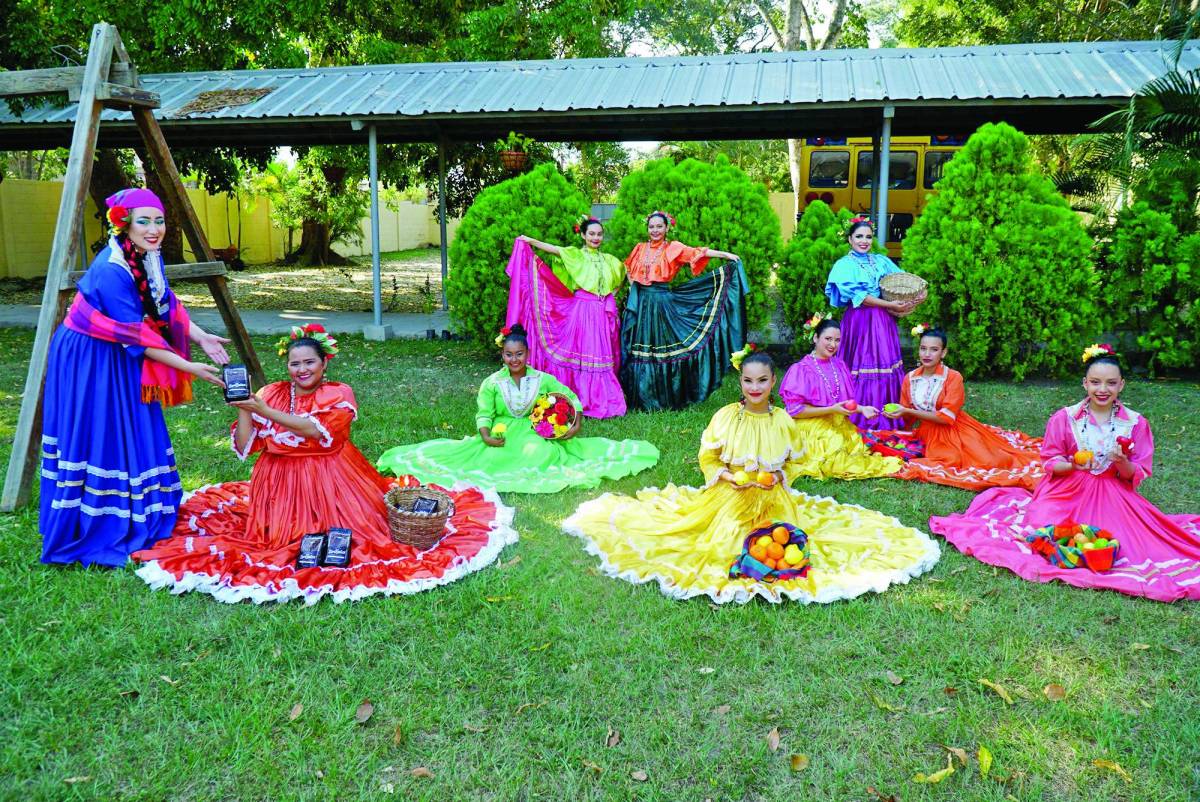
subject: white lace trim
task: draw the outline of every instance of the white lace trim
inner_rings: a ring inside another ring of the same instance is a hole
[[[520,537],[512,526],[515,510],[503,504],[495,490],[479,489],[485,499],[494,505],[496,513],[491,525],[487,544],[473,556],[450,567],[439,577],[408,580],[391,579],[384,587],[359,586],[334,590],[333,584],[302,588],[293,578],[261,585],[230,585],[220,576],[187,571],[179,579],[158,565],[158,561],[149,561],[135,572],[155,590],[167,588],[176,595],[191,591],[206,593],[225,603],[236,603],[247,600],[260,604],[266,602],[283,602],[299,599],[311,606],[327,595],[335,602],[356,601],[374,595],[409,595],[449,584],[494,562],[504,548],[517,542]],[[461,482],[450,489],[456,491],[473,487]]]

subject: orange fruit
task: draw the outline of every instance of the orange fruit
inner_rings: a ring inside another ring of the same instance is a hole
[[[767,556],[773,560],[778,560],[782,558],[784,553],[784,548],[779,543],[773,542],[768,545],[766,550]]]
[[[777,564],[775,559],[769,558],[763,560],[763,563],[769,568],[773,570],[777,569]]]
[[[768,487],[774,486],[775,481],[775,475],[766,471],[760,471],[756,474],[755,481],[759,484]]]
[[[754,527],[755,530],[768,528],[772,526],[773,521],[764,518],[757,523]]]
[[[1081,466],[1086,464],[1094,458],[1093,452],[1086,450],[1080,450],[1075,453],[1074,457],[1074,461],[1076,464]]]
[[[756,545],[750,548],[749,552],[750,556],[759,561],[762,562],[767,558],[767,554],[765,548],[761,547],[756,544]]]
[[[781,545],[786,545],[790,538],[787,529],[781,526],[777,526],[772,531],[771,535],[774,542]]]

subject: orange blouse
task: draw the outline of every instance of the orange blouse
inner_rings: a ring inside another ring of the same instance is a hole
[[[690,265],[693,275],[699,275],[707,264],[709,257],[707,248],[696,248],[687,246],[677,241],[664,241],[657,246],[649,242],[639,242],[625,261],[629,281],[646,285],[670,282],[684,264]]]

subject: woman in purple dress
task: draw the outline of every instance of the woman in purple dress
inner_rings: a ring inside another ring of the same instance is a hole
[[[896,319],[911,311],[920,301],[888,301],[881,297],[880,280],[884,275],[901,271],[886,255],[870,253],[874,233],[870,220],[864,216],[851,219],[847,238],[851,251],[835,263],[827,280],[825,292],[832,306],[847,309],[841,320],[842,338],[842,355],[848,366],[856,387],[858,404],[881,409],[885,404],[899,401],[904,372]],[[869,422],[858,413],[849,418],[859,428],[897,429],[903,427],[903,420],[880,417]]]
[[[163,416],[163,407],[186,402],[192,398],[191,381],[195,377],[223,387],[215,367],[191,361],[189,341],[197,343],[217,363],[229,362],[222,339],[196,326],[167,284],[159,251],[166,229],[162,200],[147,189],[126,189],[107,199],[108,217],[116,231],[78,283],[78,293],[51,342],[44,395],[39,529],[43,538],[42,562],[120,567],[131,553],[171,534],[182,492],[173,449]]]

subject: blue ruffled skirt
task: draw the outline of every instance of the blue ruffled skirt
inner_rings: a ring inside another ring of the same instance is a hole
[[[39,529],[43,539],[42,562],[124,566],[129,554],[171,535],[182,493],[173,450],[160,404],[141,402],[141,358],[131,356],[123,345],[98,340],[60,326],[51,344],[44,396]]]

